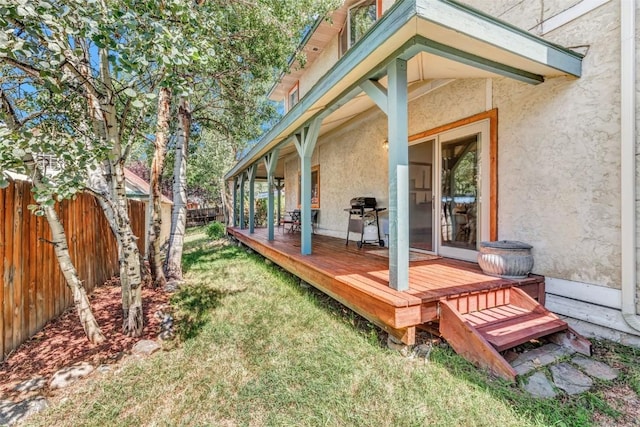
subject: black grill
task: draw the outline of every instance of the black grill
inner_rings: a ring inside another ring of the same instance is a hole
[[[376,198],[372,197],[355,197],[350,200],[351,208],[345,209],[349,214],[349,221],[346,242],[347,246],[349,242],[349,236],[351,232],[360,233],[360,240],[356,242],[360,249],[366,243],[372,243],[384,247],[384,241],[381,237],[379,227],[379,221],[378,212],[385,210],[387,208],[378,208]],[[371,225],[375,225],[377,232],[376,239],[365,239],[365,224]]]
[[[352,198],[350,202],[352,209],[375,209],[377,205],[376,199],[373,197],[356,197]]]

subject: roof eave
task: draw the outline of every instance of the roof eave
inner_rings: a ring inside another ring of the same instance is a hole
[[[259,142],[225,175],[225,180],[231,179],[276,147],[287,142],[296,130],[334,104],[362,80],[380,72],[380,63],[357,75],[354,71],[366,61],[368,57],[379,50],[391,53],[406,50],[403,56],[411,56],[421,50],[428,51],[529,83],[537,84],[543,81],[543,75],[501,64],[473,53],[463,52],[458,49],[445,46],[440,42],[427,38],[428,34],[420,34],[419,22],[427,22],[440,28],[453,31],[458,36],[474,39],[514,57],[552,75],[567,74],[577,77],[581,75],[582,55],[551,43],[525,31],[451,0],[401,0],[395,4],[367,34],[335,64],[285,116],[261,138]],[[342,88],[337,95],[335,87]],[[349,82],[342,84],[348,76]]]

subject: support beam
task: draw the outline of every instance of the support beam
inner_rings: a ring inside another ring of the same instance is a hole
[[[255,232],[255,180],[257,168],[257,164],[252,164],[247,170],[247,174],[249,182],[249,230],[251,234]]]
[[[312,253],[312,237],[311,214],[311,157],[317,141],[322,119],[315,118],[299,132],[295,134],[295,145],[301,160],[301,254],[308,255]]]
[[[246,172],[243,172],[240,177],[240,181],[239,202],[239,220],[240,224],[239,225],[240,229],[245,229],[244,203],[245,197],[245,186]]]
[[[274,241],[274,174],[278,159],[279,153],[279,149],[277,148],[266,155],[263,160],[267,171],[267,191],[268,195],[267,208],[267,216],[268,238],[269,241]],[[280,202],[279,197],[280,193],[278,188],[278,224],[280,220],[279,215]]]
[[[364,80],[360,85],[361,89],[368,95],[385,114],[388,114],[388,99],[387,90],[378,81],[372,80]]]
[[[407,61],[400,59],[396,59],[388,65],[388,98],[389,182],[389,275],[390,287],[402,291],[409,290],[409,219],[408,156],[408,124]]]
[[[238,223],[238,189],[238,178],[236,175],[233,179],[233,200],[232,223],[233,227],[236,227]]]

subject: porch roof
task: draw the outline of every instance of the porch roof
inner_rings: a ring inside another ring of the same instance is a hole
[[[419,70],[417,81],[431,81],[426,85],[415,85],[437,87],[439,79],[505,76],[532,84],[539,84],[547,77],[563,75],[580,76],[582,55],[557,45],[469,7],[450,0],[400,0],[375,24],[365,36],[338,61],[280,121],[225,175],[225,179],[233,178],[255,163],[262,169],[262,158],[273,149],[287,144],[294,133],[316,117],[326,119],[361,93],[360,84],[366,80],[378,80],[384,84],[387,63],[397,58],[406,59],[413,68]],[[344,122],[345,117],[324,122],[320,134]],[[360,101],[360,112],[373,105],[370,101]]]

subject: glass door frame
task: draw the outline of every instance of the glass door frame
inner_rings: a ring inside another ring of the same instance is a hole
[[[477,228],[476,249],[481,241],[490,240],[490,209],[491,179],[490,138],[491,124],[489,119],[485,119],[438,133],[435,137],[434,170],[438,172],[434,174],[434,213],[433,217],[434,225],[434,249],[437,254],[446,257],[476,262],[478,250],[451,247],[442,245],[441,219],[442,205],[442,145],[447,142],[468,136],[478,135],[479,167],[479,175],[477,219]]]
[[[438,135],[436,134],[414,141],[410,141],[408,145],[412,146],[431,142],[432,159],[431,168],[431,175],[430,179],[431,185],[431,202],[432,206],[431,221],[431,226],[432,230],[431,235],[431,250],[421,248],[411,247],[411,243],[409,243],[409,247],[410,251],[429,254],[437,254],[436,238],[435,237],[439,230],[436,226],[437,221],[435,217],[437,212],[438,212],[435,207],[436,191],[440,192],[437,181],[434,179],[438,174],[435,160],[437,152],[436,146],[438,143]],[[411,215],[412,210],[410,207],[409,211],[409,215]],[[411,224],[411,217],[408,222]],[[412,159],[415,160],[423,160],[421,159]],[[411,200],[411,196],[409,196],[409,200]]]

